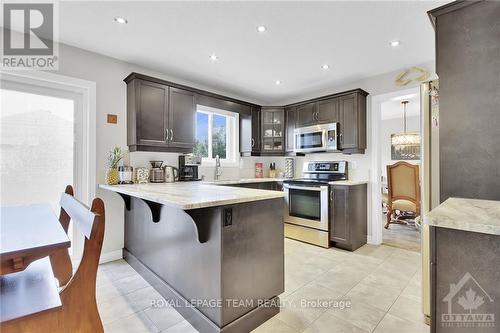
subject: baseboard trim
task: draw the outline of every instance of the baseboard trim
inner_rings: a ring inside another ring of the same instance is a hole
[[[123,254],[122,250],[115,250],[117,251],[112,251],[104,253],[101,253],[100,259],[99,262],[101,264],[113,261],[118,260],[123,258]]]

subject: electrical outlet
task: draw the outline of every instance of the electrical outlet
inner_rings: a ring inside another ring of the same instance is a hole
[[[224,227],[226,227],[232,225],[232,208],[224,208],[223,211],[223,223]]]

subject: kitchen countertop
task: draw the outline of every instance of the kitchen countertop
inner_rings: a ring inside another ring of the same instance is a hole
[[[132,196],[185,210],[201,208],[248,202],[271,199],[284,197],[284,192],[232,187],[219,186],[202,182],[176,182],[174,183],[153,183],[141,184],[119,185],[99,185],[100,188],[119,193]]]
[[[424,223],[432,226],[467,231],[483,233],[487,234],[500,235],[500,201],[481,200],[475,199],[450,198],[424,216]]]
[[[216,180],[208,181],[204,181],[202,182],[206,184],[221,185],[239,184],[252,183],[273,182],[281,182],[285,180],[285,178],[248,178],[244,179],[240,179],[222,180],[214,181]]]
[[[364,184],[368,184],[368,181],[356,181],[347,180],[343,181],[333,181],[328,183],[331,185],[344,185],[351,186]]]

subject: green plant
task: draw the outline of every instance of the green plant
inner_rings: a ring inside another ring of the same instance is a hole
[[[116,168],[119,161],[123,158],[124,154],[121,149],[120,147],[115,147],[114,149],[108,152],[107,163],[108,161],[108,167],[111,168]]]

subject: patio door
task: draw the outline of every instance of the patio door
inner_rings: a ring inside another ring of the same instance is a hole
[[[84,111],[84,94],[73,87],[58,85],[34,78],[20,77],[2,74],[0,84],[0,206],[10,206],[40,203],[50,203],[56,215],[59,215],[59,199],[67,184],[73,185],[76,197],[83,202],[87,202],[89,186],[89,174],[85,139],[88,135],[85,130],[86,126]],[[79,254],[79,240],[72,243],[72,254]],[[70,228],[70,239],[77,240],[73,235]]]

